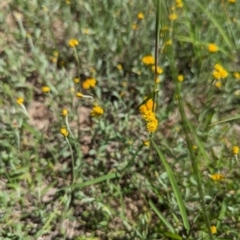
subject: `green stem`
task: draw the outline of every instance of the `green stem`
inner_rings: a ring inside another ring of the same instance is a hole
[[[68,120],[68,116],[67,116],[64,118],[67,129],[70,134],[72,138],[74,138],[73,133],[71,131]]]
[[[188,148],[190,155],[191,162],[194,174],[196,178],[198,190],[200,197],[201,206],[203,215],[208,231],[211,240],[213,240],[214,239],[212,234],[211,231],[211,227],[210,222],[205,203],[204,199],[204,195],[203,193],[201,177],[200,176],[198,166],[197,159],[193,151],[192,144],[192,142],[189,136],[189,131],[190,129],[188,120],[186,116],[182,100],[180,94],[180,85],[181,84],[177,83],[177,94],[179,99],[178,102],[180,112],[183,123],[183,130],[185,135]]]
[[[69,146],[70,151],[71,155],[72,167],[72,184],[76,183],[75,182],[75,163],[73,153],[72,147],[68,139],[69,138],[65,138]]]
[[[77,47],[72,48],[74,49],[74,53],[77,63],[77,67],[78,71],[76,72],[78,72],[78,76],[81,82],[80,73],[80,60],[78,56],[78,54],[76,48]],[[80,89],[79,89],[81,92],[81,83],[79,86]]]

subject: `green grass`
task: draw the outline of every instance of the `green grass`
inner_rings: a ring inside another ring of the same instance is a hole
[[[177,7],[176,1],[101,0],[77,1],[30,1],[10,0],[0,4],[0,201],[0,239],[72,239],[76,240],[131,239],[240,239],[239,228],[240,195],[239,186],[239,167],[238,154],[233,155],[232,146],[239,146],[239,99],[240,94],[239,41],[239,4],[226,1],[182,1],[183,7]],[[150,135],[147,130],[146,123],[138,109],[152,99],[157,103],[152,108],[159,123],[157,130]],[[152,71],[152,64],[146,66],[141,59],[148,55],[156,56],[155,67],[160,66],[163,70],[162,74]],[[215,80],[213,74],[215,64],[220,64],[229,73],[225,79]],[[99,118],[91,116],[91,111],[96,104],[105,111]],[[91,78],[96,79],[96,86],[84,90],[82,83]],[[209,52],[208,43],[214,43],[219,47],[217,52]],[[224,179],[217,181],[211,180],[211,175],[219,173]],[[69,47],[69,39],[76,39],[80,45]],[[64,126],[69,134],[65,137],[59,131]],[[49,86],[50,92],[42,92],[42,86]],[[67,118],[61,115],[64,108],[68,110]],[[218,231],[212,235],[211,229],[215,225]],[[175,13],[177,17],[170,21],[169,15]],[[184,75],[184,81],[178,81],[178,75]],[[76,92],[82,93],[83,97],[77,99]],[[73,82],[76,77],[80,78],[80,83]],[[138,19],[138,13],[143,13],[144,17]],[[23,97],[24,103],[16,102]],[[144,144],[147,139],[149,146]]]

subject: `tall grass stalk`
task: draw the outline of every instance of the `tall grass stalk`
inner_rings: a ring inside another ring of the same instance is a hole
[[[211,227],[209,217],[207,211],[207,210],[204,199],[204,195],[202,187],[202,183],[198,167],[197,159],[193,151],[191,138],[190,137],[189,132],[191,132],[191,127],[189,127],[189,122],[186,116],[182,99],[180,93],[181,95],[180,88],[180,84],[177,83],[177,85],[178,105],[182,121],[183,130],[184,132],[188,150],[189,151],[192,168],[197,182],[197,186],[201,205],[203,217],[208,230],[209,236],[211,240],[214,240],[213,236],[211,232]]]
[[[170,166],[169,165],[164,155],[156,144],[152,138],[151,139],[152,143],[159,156],[159,157],[165,168],[174,193],[175,198],[176,198],[181,215],[185,229],[186,229],[188,233],[190,229],[188,218],[186,211],[185,205],[182,198],[181,193],[178,187],[174,176]],[[157,67],[158,65],[158,51],[159,51],[158,47],[159,43],[160,25],[160,19],[163,19],[164,15],[164,12],[166,12],[166,9],[164,3],[166,3],[162,0],[158,0],[157,2],[156,21],[156,29],[155,44],[155,74],[154,78],[155,83],[154,87],[156,88]],[[172,230],[171,227],[170,230]]]

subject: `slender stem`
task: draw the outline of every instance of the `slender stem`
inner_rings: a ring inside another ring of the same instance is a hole
[[[71,131],[68,120],[68,116],[67,116],[64,118],[67,129],[70,134],[72,138],[74,138],[73,133]]]
[[[77,70],[78,76],[81,82],[80,73],[80,60],[77,52],[76,47],[72,48],[74,49],[74,53],[77,63]],[[80,89],[79,89],[81,92],[81,83],[79,86]]]
[[[154,86],[156,87],[157,72],[158,60],[158,56],[159,42],[159,38],[160,22],[160,0],[158,0],[157,3],[157,9],[156,18],[155,39],[155,63],[154,80]]]
[[[74,184],[75,180],[75,163],[73,153],[72,147],[68,139],[69,138],[65,138],[69,146],[70,151],[71,155],[72,167],[71,165],[72,169],[72,177],[71,175],[72,179],[70,180],[72,180],[72,184]]]
[[[202,187],[202,183],[201,178],[199,174],[198,164],[196,159],[197,159],[195,155],[194,154],[192,146],[192,142],[189,136],[189,130],[190,130],[187,118],[185,112],[180,94],[180,87],[178,83],[177,86],[177,92],[179,100],[178,103],[181,116],[183,123],[183,130],[185,135],[188,148],[190,155],[191,162],[194,174],[196,178],[198,190],[200,197],[201,206],[205,223],[207,227],[210,238],[212,240],[214,239],[211,232],[211,227],[209,218],[206,207],[204,199],[204,196]]]
[[[160,19],[160,0],[158,0],[157,3],[156,21],[155,34],[155,60],[154,64],[155,68],[154,75],[154,83],[153,100],[153,107],[152,111],[155,111],[155,100],[156,102],[155,96],[156,96],[155,92],[157,85],[157,74],[158,58],[159,41]],[[151,137],[151,134],[150,135]]]

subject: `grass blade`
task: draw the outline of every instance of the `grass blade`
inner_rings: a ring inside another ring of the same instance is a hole
[[[237,116],[220,121],[216,122],[215,122],[209,125],[210,126],[211,126],[224,123],[236,120],[240,119],[240,115],[237,115]]]
[[[151,200],[148,201],[152,209],[166,226],[173,234],[175,232],[173,227],[169,222],[159,211]]]
[[[206,15],[213,24],[218,30],[219,32],[222,36],[226,43],[229,47],[231,49],[233,49],[233,45],[229,39],[221,25],[217,20],[217,19],[214,18],[213,14],[206,9],[206,7],[202,6],[204,5],[199,2],[200,1],[195,1],[195,2],[198,6]]]
[[[98,184],[105,181],[117,178],[119,177],[117,173],[111,173],[107,174],[97,178],[83,182],[79,184],[75,184],[71,186],[75,189],[77,189],[75,188],[80,189],[91,185]]]
[[[167,172],[168,176],[169,179],[176,198],[181,215],[185,229],[188,231],[190,230],[190,227],[186,210],[181,194],[176,182],[175,178],[171,169],[165,157],[159,148],[156,144],[153,139],[151,139],[152,143],[158,154]]]

